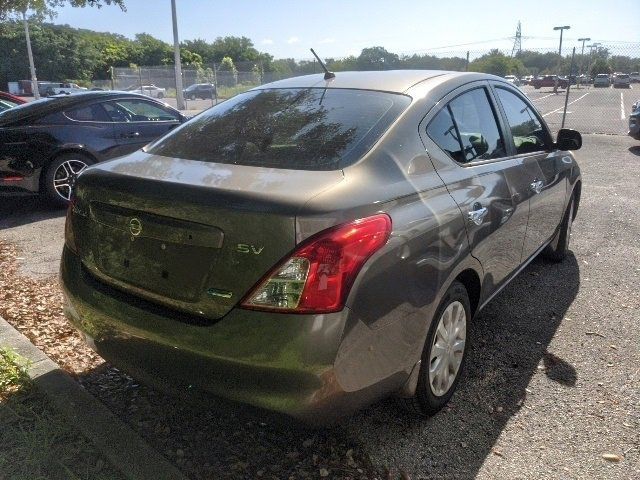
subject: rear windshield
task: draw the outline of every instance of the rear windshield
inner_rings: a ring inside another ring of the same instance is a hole
[[[246,92],[205,111],[171,133],[148,146],[145,151],[152,154],[208,162],[304,170],[332,170],[342,168],[362,157],[409,104],[411,99],[404,95],[361,90],[309,88],[305,89],[269,89]]]
[[[620,74],[616,76],[619,78],[624,79],[630,78],[629,77],[629,75],[625,74]]]

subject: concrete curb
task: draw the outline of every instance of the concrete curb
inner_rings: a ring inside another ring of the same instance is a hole
[[[176,467],[165,459],[126,424],[119,419],[100,402],[86,391],[54,362],[35,346],[23,335],[0,317],[0,346],[12,348],[16,353],[29,360],[31,364],[28,373],[35,383],[50,399],[58,410],[67,416],[77,430],[90,440],[115,468],[121,471],[126,478],[133,480],[189,480]]]

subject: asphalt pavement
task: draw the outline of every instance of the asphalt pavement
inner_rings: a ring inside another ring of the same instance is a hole
[[[166,455],[184,455],[188,471],[197,478],[256,478],[259,472],[270,472],[280,478],[296,471],[296,465],[335,454],[350,458],[348,448],[369,458],[376,468],[408,473],[412,478],[625,479],[640,479],[640,334],[637,323],[640,316],[640,225],[636,215],[640,208],[640,143],[622,135],[585,135],[583,149],[576,153],[583,172],[582,200],[571,238],[571,255],[559,265],[536,260],[478,315],[473,326],[466,372],[449,407],[431,419],[417,419],[397,410],[393,401],[382,401],[348,419],[329,431],[315,432],[271,414],[211,399],[208,405],[195,407],[185,401],[174,401],[147,388],[135,388],[116,371],[94,372],[81,379],[86,388]],[[63,240],[64,211],[52,209],[35,198],[13,198],[0,201],[0,238],[19,245],[24,273],[39,276],[56,273]],[[587,91],[572,93],[574,111],[589,105],[585,100],[591,98],[608,105],[621,91],[602,90],[577,99]],[[560,100],[544,91],[533,92],[548,119]],[[611,111],[611,130],[622,120]],[[615,455],[618,461],[605,460],[607,454]],[[329,477],[340,475],[340,470],[330,470]]]
[[[575,129],[584,134],[590,133],[605,134],[626,134],[628,130],[628,119],[631,109],[631,105],[640,99],[640,84],[632,84],[631,89],[619,89],[588,86],[571,86],[569,90],[569,96],[567,100],[567,112],[565,122],[565,127]],[[553,132],[557,131],[561,127],[567,90],[559,89],[556,95],[551,88],[542,88],[537,90],[530,86],[522,86],[521,89],[532,101],[544,118]]]

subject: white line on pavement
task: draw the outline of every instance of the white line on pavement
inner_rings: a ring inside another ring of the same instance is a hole
[[[553,93],[552,93],[541,97],[540,97],[533,99],[530,100],[535,101],[545,98],[546,98],[553,95],[557,95]]]
[[[588,95],[591,92],[587,92],[587,93],[568,103],[567,106],[568,106],[578,101]],[[541,116],[545,117],[547,117],[546,116],[564,109],[564,104],[563,106],[556,109],[552,111],[546,113]]]
[[[621,111],[621,119],[624,120],[625,120],[624,101],[623,92],[620,92],[620,97],[621,105],[620,103]]]

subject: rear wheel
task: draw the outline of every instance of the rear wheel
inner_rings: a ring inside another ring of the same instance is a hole
[[[42,190],[49,200],[60,206],[66,206],[69,202],[73,186],[78,175],[94,162],[91,158],[83,154],[74,152],[64,154],[60,155],[54,159],[48,167],[43,178]]]
[[[402,406],[411,412],[419,415],[428,416],[435,414],[447,403],[454,393],[463,369],[467,348],[468,327],[471,317],[471,310],[468,294],[464,286],[456,281],[450,287],[445,294],[437,310],[425,341],[416,391],[413,397],[399,399]]]
[[[551,243],[544,248],[543,252],[543,256],[547,259],[553,262],[560,262],[564,260],[569,250],[570,239],[573,220],[574,201],[574,197],[572,196],[558,231]]]
[[[159,92],[157,96],[158,99],[160,99],[164,98],[164,94],[161,92]]]
[[[189,97],[189,99],[193,101],[196,100],[196,96],[195,94],[191,94]]]

